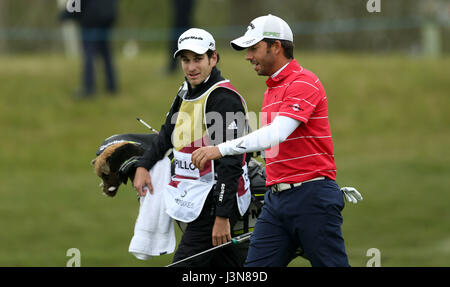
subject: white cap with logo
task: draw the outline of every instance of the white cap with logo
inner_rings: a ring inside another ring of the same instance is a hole
[[[254,19],[247,28],[245,35],[232,41],[230,43],[233,48],[237,50],[242,50],[251,46],[266,38],[281,40],[285,40],[293,42],[293,34],[288,24],[282,19],[276,16],[270,14],[268,15],[259,17]]]
[[[178,49],[173,56],[175,59],[182,50],[189,50],[195,53],[199,54],[203,54],[210,50],[216,51],[215,43],[214,39],[210,33],[202,29],[196,28],[191,28],[183,33],[178,40]]]

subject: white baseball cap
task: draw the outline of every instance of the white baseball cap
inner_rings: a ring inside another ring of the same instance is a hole
[[[182,50],[189,50],[195,53],[199,54],[203,54],[210,50],[216,51],[215,43],[214,39],[210,33],[202,29],[196,28],[191,28],[183,33],[178,40],[178,49],[173,56],[175,59]]]
[[[288,24],[282,19],[276,16],[270,14],[268,15],[259,17],[254,19],[247,28],[245,35],[232,41],[230,43],[233,48],[237,50],[242,50],[251,46],[266,38],[282,40],[285,40],[293,42],[293,34]]]

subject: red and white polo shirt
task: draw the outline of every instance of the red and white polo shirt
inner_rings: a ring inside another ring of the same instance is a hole
[[[302,122],[296,130],[283,142],[265,151],[266,161],[267,186],[279,183],[296,183],[312,179],[321,176],[325,176],[331,179],[336,180],[336,168],[333,151],[333,146],[328,117],[327,99],[325,91],[319,79],[310,71],[300,66],[296,60],[292,60],[278,75],[265,81],[268,87],[264,95],[261,117],[263,125],[270,124],[277,115],[293,118]]]

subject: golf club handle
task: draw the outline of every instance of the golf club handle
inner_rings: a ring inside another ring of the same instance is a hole
[[[249,232],[244,234],[243,234],[239,236],[232,238],[233,245],[234,244],[239,244],[248,240],[249,240],[252,233],[253,232]]]

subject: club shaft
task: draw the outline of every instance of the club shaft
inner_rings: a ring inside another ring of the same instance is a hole
[[[137,119],[138,121],[154,132],[154,133],[159,134],[159,132],[155,129],[153,128],[144,121],[142,119],[138,118]]]
[[[217,249],[222,248],[228,245],[233,244],[239,244],[248,240],[253,232],[250,232],[245,234],[232,238],[232,240],[228,242],[214,247],[188,257],[168,265],[165,267],[170,267],[189,260],[202,255],[208,253]]]
[[[178,261],[166,266],[166,267],[170,267],[178,264],[189,260],[202,255],[208,253],[212,251],[226,246],[232,243],[231,241],[228,242],[214,247],[199,253],[195,254],[191,256]]]

